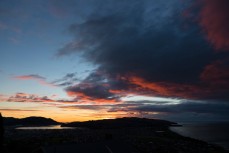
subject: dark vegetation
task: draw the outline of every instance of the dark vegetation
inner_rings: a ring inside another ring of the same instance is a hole
[[[107,129],[105,128],[112,129],[119,128],[138,127],[148,127],[163,128],[174,125],[178,125],[176,123],[168,121],[163,120],[159,120],[143,118],[127,118],[123,117],[125,118],[110,119],[98,120],[93,121],[77,122],[73,122],[65,124],[62,124],[63,127],[81,127],[95,129]]]
[[[2,149],[3,141],[4,131],[3,122],[3,118],[0,112],[0,151]]]

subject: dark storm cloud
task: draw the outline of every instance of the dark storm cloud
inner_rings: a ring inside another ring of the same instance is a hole
[[[125,109],[126,112],[135,112],[140,116],[158,118],[162,118],[177,121],[194,121],[192,120],[199,121],[215,121],[224,120],[228,121],[229,114],[228,109],[229,111],[229,106],[228,102],[221,102],[217,101],[211,102],[213,101],[207,102],[201,102],[191,101],[187,101],[179,104],[158,105],[144,105],[140,104],[139,106],[134,107]],[[116,108],[115,111],[122,111],[122,109]]]
[[[119,104],[117,105],[112,106],[108,111],[109,112],[125,112],[135,114],[135,116],[141,117],[160,118],[168,119],[178,121],[187,121],[192,120],[190,121],[197,120],[205,121],[224,120],[228,120],[229,115],[228,108],[229,110],[229,105],[227,102],[212,101],[207,102],[201,101],[185,101],[183,100],[176,104],[175,105],[172,101],[170,102],[159,103],[152,101],[132,101],[126,102],[120,106]]]
[[[101,98],[114,97],[122,92],[149,94],[156,96],[176,97],[202,99],[227,99],[228,89],[220,90],[221,84],[217,89],[208,81],[201,79],[201,74],[206,70],[206,66],[217,60],[221,59],[220,55],[214,53],[214,49],[208,42],[205,37],[201,28],[197,22],[183,16],[183,13],[189,3],[185,4],[177,0],[170,2],[164,0],[162,1],[157,0],[151,1],[146,0],[144,1],[125,1],[121,2],[113,1],[105,2],[95,6],[94,10],[83,22],[74,24],[69,27],[69,32],[75,37],[72,41],[59,50],[58,55],[61,56],[75,53],[83,56],[93,63],[99,66],[97,71],[104,73],[96,78],[94,73],[81,82],[88,82],[89,77],[93,78],[89,86],[82,88],[84,84],[80,84],[66,88],[67,92],[86,95],[93,98]],[[106,80],[107,87],[104,82],[102,83],[96,79]],[[198,12],[193,12],[193,16],[198,15]]]
[[[199,28],[195,26],[191,26],[186,30],[182,28],[184,22],[180,13],[183,9],[178,9],[174,4],[169,7],[174,7],[179,10],[167,12],[169,13],[164,15],[162,11],[166,11],[162,4],[164,3],[155,4],[151,4],[156,6],[147,6],[142,2],[137,2],[123,8],[119,8],[120,13],[116,12],[115,14],[105,14],[101,17],[100,15],[94,15],[81,24],[75,24],[70,27],[70,32],[75,34],[76,38],[74,42],[67,45],[58,52],[61,55],[82,51],[88,59],[100,65],[100,68],[112,74],[119,74],[134,73],[150,81],[162,81],[185,82],[189,82],[198,79],[198,75],[202,70],[205,64],[207,64],[212,57],[212,51],[200,34]],[[154,7],[158,8],[159,13]],[[159,20],[156,22],[152,20]]]
[[[228,103],[224,102],[207,102],[209,103],[203,102],[194,102],[186,101],[188,102],[183,102],[179,104],[157,105],[146,105],[133,108],[133,110],[137,111],[150,112],[169,113],[182,113],[186,112],[197,113],[218,114],[224,114],[229,116],[229,111],[228,113],[229,107]]]
[[[157,102],[159,101],[127,101],[123,103],[114,104],[110,105],[104,104],[106,105],[81,105],[65,106],[61,106],[61,108],[81,109],[92,110],[107,110],[108,113],[117,112],[125,112],[128,114],[132,114],[135,116],[151,117],[155,118],[156,117],[162,117],[179,120],[183,119],[187,121],[194,118],[198,120],[206,120],[204,119],[212,120],[216,119],[218,117],[222,119],[228,119],[229,115],[228,108],[229,110],[229,105],[227,102],[212,101],[207,102],[201,101],[195,101],[181,100],[180,102],[176,103],[172,101],[163,101]]]
[[[70,96],[76,96],[82,100],[100,101],[100,100],[105,102],[108,101],[119,101],[119,96],[114,94],[108,90],[110,90],[110,84],[107,84],[107,79],[101,74],[97,72],[93,72],[95,73],[92,73],[84,80],[76,85],[70,86],[65,89]]]
[[[80,85],[69,87],[65,90],[68,92],[76,93],[76,95],[81,93],[84,93],[84,95],[89,97],[93,100],[94,99],[113,99],[117,97],[111,93],[110,93],[106,87],[94,85],[85,87],[83,86],[85,85],[81,84]]]

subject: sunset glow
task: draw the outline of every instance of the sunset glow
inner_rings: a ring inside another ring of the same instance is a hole
[[[188,120],[229,120],[229,114],[229,23],[228,0],[197,0],[184,2],[179,0],[169,1],[165,0],[155,2],[150,0],[136,1],[107,1],[45,0],[31,1],[25,0],[15,1],[1,0],[0,5],[0,41],[1,45],[0,54],[0,112],[6,117],[24,118],[30,116],[40,116],[50,118],[60,122],[83,121],[122,117],[139,117],[169,119],[173,121]]]

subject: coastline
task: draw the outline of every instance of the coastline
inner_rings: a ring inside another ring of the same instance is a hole
[[[78,149],[73,146],[75,145],[84,146],[96,144],[100,143],[102,148],[105,144],[115,145],[117,149],[124,147],[120,144],[125,144],[130,147],[130,149],[137,153],[152,153],[150,152],[165,153],[169,152],[176,153],[195,153],[199,152],[204,153],[211,153],[215,152],[220,153],[228,153],[228,151],[217,145],[211,144],[205,141],[204,141],[190,137],[183,136],[171,130],[170,127],[178,127],[176,128],[184,127],[180,124],[175,124],[177,123],[161,120],[156,120],[133,118],[121,118],[123,119],[108,120],[104,120],[84,122],[76,122],[69,124],[64,124],[61,128],[53,129],[49,126],[43,127],[27,127],[24,129],[18,129],[12,128],[6,129],[5,134],[5,148],[9,150],[8,152],[12,153],[23,152],[28,153],[34,150],[42,147],[49,148],[53,146],[57,148],[67,144],[70,148],[65,149]]]
[[[216,129],[215,125],[221,125],[223,123],[224,125],[224,123],[228,124],[228,122],[208,122],[206,123],[178,123],[182,125],[183,126],[170,126],[169,129],[172,132],[174,132],[184,137],[188,137],[194,139],[206,142],[209,144],[218,146],[223,148],[228,151],[229,151],[229,143],[228,134],[227,130],[223,129],[220,129],[220,126],[217,128]]]
[[[229,153],[221,147],[214,145],[208,143],[203,141],[187,137],[182,136],[172,131],[168,128],[159,128],[147,127],[137,128],[135,127],[133,128],[104,129],[63,129],[55,130],[51,129],[43,130],[18,130],[8,131],[6,136],[8,148],[17,149],[16,151],[25,148],[31,151],[39,147],[60,146],[64,145],[83,144],[91,144],[101,142],[108,143],[112,141],[117,142],[122,142],[127,144],[138,151],[139,153],[144,152],[148,153],[153,151],[159,153],[164,153],[168,150],[175,153],[177,152],[186,153],[194,153],[199,152],[206,153],[210,152],[225,153]],[[23,144],[28,144],[24,146]],[[33,137],[33,139],[30,138]]]

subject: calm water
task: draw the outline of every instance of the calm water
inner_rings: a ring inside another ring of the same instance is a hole
[[[223,147],[228,150],[229,150],[229,122],[226,122],[222,123],[191,123],[181,124],[184,126],[180,127],[170,127],[171,130],[181,135],[197,139],[205,141],[213,144],[217,144]]]
[[[61,125],[54,125],[50,126],[45,126],[31,127],[18,127],[15,129],[24,130],[40,130],[55,129],[76,129],[73,127],[61,127]]]

